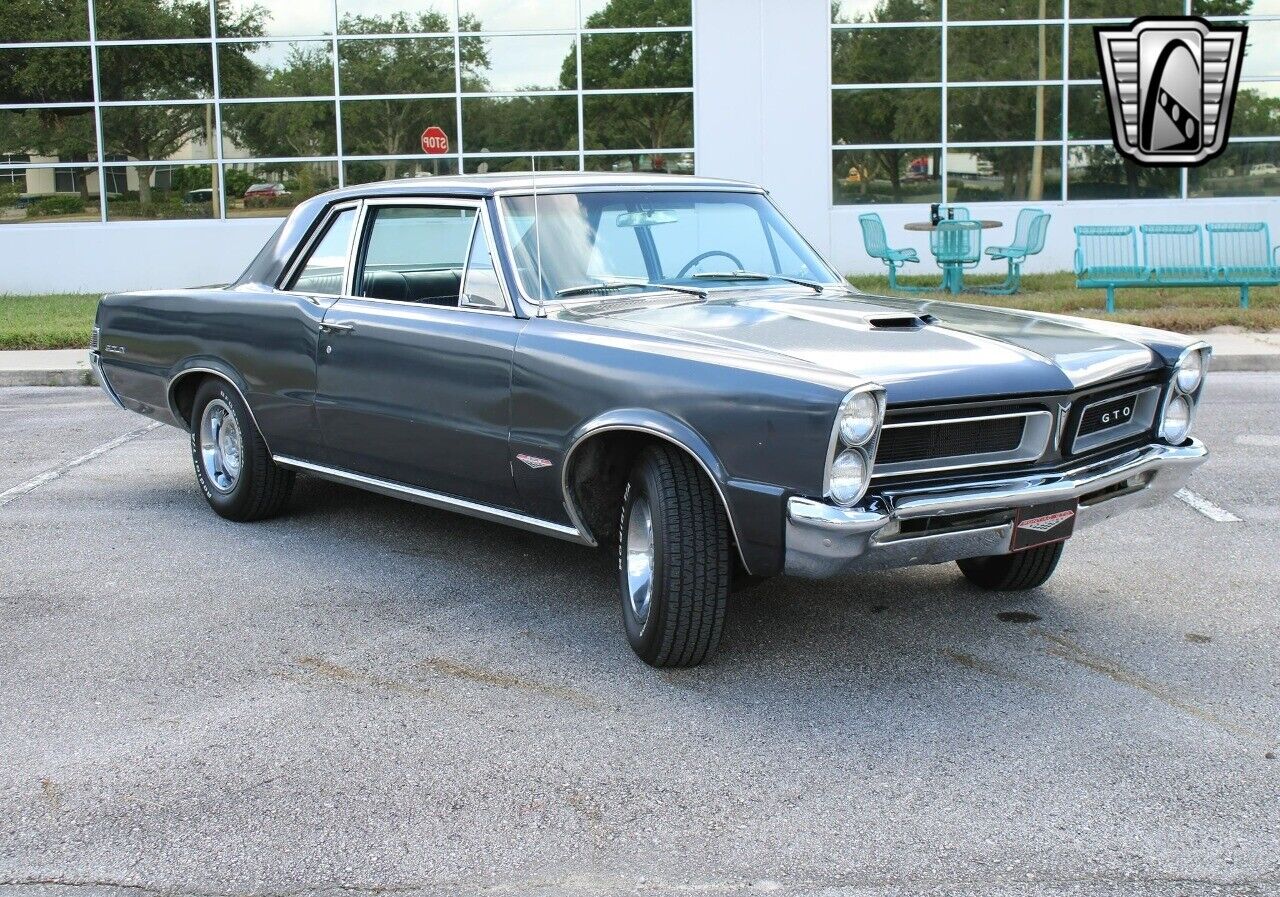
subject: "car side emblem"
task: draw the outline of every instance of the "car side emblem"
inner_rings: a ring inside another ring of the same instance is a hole
[[[552,461],[548,459],[521,453],[517,455],[517,459],[533,469],[542,469],[552,466]]]
[[[1135,162],[1149,166],[1196,166],[1219,156],[1226,146],[1248,28],[1215,26],[1195,16],[1141,17],[1127,26],[1095,27],[1095,39],[1110,115],[1113,140],[1118,152]]]

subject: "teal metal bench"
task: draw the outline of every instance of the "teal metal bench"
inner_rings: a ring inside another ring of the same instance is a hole
[[[1249,308],[1249,287],[1255,285],[1280,285],[1280,265],[1277,265],[1276,254],[1280,247],[1271,248],[1268,225],[1261,222],[1248,223],[1210,223],[1206,225],[1210,250],[1210,263],[1224,284],[1240,287],[1241,308]]]
[[[1270,243],[1269,230],[1265,223],[1210,223],[1203,228],[1208,237],[1209,257],[1206,262],[1201,226],[1193,224],[1161,225],[1141,225],[1142,257],[1138,254],[1137,234],[1132,226],[1076,226],[1075,270],[1078,287],[1107,289],[1107,312],[1115,311],[1115,290],[1120,287],[1229,286],[1239,288],[1241,308],[1249,308],[1249,287],[1259,285],[1280,285],[1280,264]]]
[[[1143,225],[1139,228],[1143,236],[1144,261],[1152,276],[1152,286],[1197,286],[1216,285],[1217,272],[1205,262],[1200,225],[1180,224],[1176,225]]]
[[[1079,288],[1104,288],[1107,292],[1107,312],[1115,312],[1115,289],[1124,286],[1151,286],[1151,271],[1140,261],[1136,230],[1131,226],[1079,225],[1074,228],[1077,241],[1074,259],[1074,270]]]

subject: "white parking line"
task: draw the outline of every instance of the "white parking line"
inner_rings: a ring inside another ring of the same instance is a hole
[[[1242,522],[1242,518],[1214,504],[1202,496],[1188,489],[1184,488],[1175,493],[1175,497],[1179,499],[1201,514],[1216,522]]]
[[[5,505],[51,481],[56,480],[71,470],[88,462],[163,425],[159,422],[154,422],[146,426],[123,435],[53,469],[0,493],[0,507]]]

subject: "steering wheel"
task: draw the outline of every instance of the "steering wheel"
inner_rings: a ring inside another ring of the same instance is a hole
[[[735,270],[743,270],[744,266],[741,260],[730,252],[719,250],[711,250],[702,253],[696,256],[687,263],[677,274],[676,279],[683,278],[693,268],[702,261],[711,257],[720,256],[724,257],[732,261],[736,265]]]

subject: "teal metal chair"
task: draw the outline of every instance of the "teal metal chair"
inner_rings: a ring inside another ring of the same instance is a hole
[[[930,248],[943,272],[942,288],[957,294],[963,290],[963,270],[977,266],[982,257],[981,242],[981,223],[970,220],[942,220],[930,234]]]
[[[942,205],[939,210],[941,218],[945,220],[951,220],[964,221],[971,220],[971,212],[967,207],[952,205]]]
[[[988,247],[984,253],[993,259],[1008,261],[1008,269],[1005,281],[997,286],[985,288],[979,291],[988,294],[1013,294],[1020,290],[1021,266],[1029,256],[1037,254],[1043,250],[1049,222],[1051,216],[1037,208],[1025,208],[1019,211],[1013,241],[1008,245]]]
[[[879,259],[888,266],[888,282],[890,289],[898,291],[921,291],[926,288],[898,284],[896,278],[897,270],[908,263],[918,263],[920,260],[915,249],[910,248],[894,249],[888,246],[885,229],[881,217],[876,213],[867,213],[859,216],[866,251],[871,257]]]

